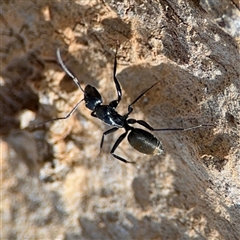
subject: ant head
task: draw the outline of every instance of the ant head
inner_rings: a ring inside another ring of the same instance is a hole
[[[91,111],[95,110],[96,106],[102,103],[102,99],[100,94],[95,87],[91,86],[92,85],[87,85],[84,91],[84,95],[85,105],[88,109],[93,110]]]

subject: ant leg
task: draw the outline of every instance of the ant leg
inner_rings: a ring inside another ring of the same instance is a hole
[[[121,87],[118,80],[116,76],[117,64],[117,54],[118,46],[116,46],[116,50],[114,63],[113,76],[114,81],[115,85],[117,91],[118,99],[111,102],[109,105],[110,106],[114,108],[116,108],[121,100],[122,96],[122,92]]]
[[[127,135],[128,132],[127,131],[121,135],[117,140],[112,148],[112,150],[110,152],[112,156],[121,161],[125,163],[134,163],[136,162],[132,162],[128,161],[125,159],[115,154],[114,153],[114,152],[119,145],[124,139]]]
[[[115,127],[113,128],[108,130],[103,133],[100,145],[100,150],[102,148],[104,140],[105,135],[107,135],[114,132],[118,130],[120,128]]]
[[[91,112],[91,116],[96,117],[94,118],[98,118],[95,112],[93,112],[95,111]]]
[[[143,126],[149,130],[154,131],[154,128],[152,127],[146,122],[142,120],[130,119],[128,119],[127,122],[129,124],[133,124],[137,123]]]
[[[51,122],[59,120],[63,120],[69,118],[75,111],[79,105],[84,99],[82,99],[82,100],[78,102],[70,112],[64,117],[56,118],[42,122],[34,126],[36,127],[36,128],[40,126],[49,122]]]
[[[202,124],[194,126],[187,128],[165,128],[155,129],[146,122],[142,120],[129,119],[126,121],[130,124],[138,123],[139,124],[152,131],[187,131],[192,130],[203,127],[213,127],[216,125],[212,124]]]
[[[145,94],[156,85],[160,82],[159,81],[155,83],[154,84],[139,95],[128,107],[128,113],[124,116],[128,117],[130,115],[133,110],[132,104],[133,105],[140,99],[145,95],[143,94]]]
[[[57,48],[57,53],[56,51],[58,61],[62,68],[69,77],[71,77],[74,82],[83,93],[84,91],[80,84],[78,79],[71,73],[63,62],[60,52],[60,50],[61,49]]]

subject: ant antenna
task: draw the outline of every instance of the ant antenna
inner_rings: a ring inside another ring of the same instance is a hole
[[[84,91],[80,84],[78,79],[73,75],[63,62],[63,61],[61,57],[60,50],[58,47],[56,53],[57,54],[57,58],[59,63],[65,72],[69,77],[71,77],[74,82],[83,93]]]
[[[67,75],[71,77],[74,82],[82,92],[85,92],[79,83],[79,80],[71,73],[63,62],[62,58],[61,57],[60,50],[58,47],[56,53],[57,54],[57,58],[59,63]],[[79,101],[74,107],[65,117],[61,117],[48,120],[40,123],[34,126],[37,127],[38,127],[45,124],[49,122],[51,122],[59,120],[64,120],[70,117],[75,111],[79,105],[84,99],[83,99]]]
[[[35,129],[36,128],[45,124],[51,122],[59,120],[64,120],[70,117],[75,111],[78,107],[79,105],[84,99],[83,99],[79,101],[74,107],[65,117],[61,117],[48,120],[35,125]]]

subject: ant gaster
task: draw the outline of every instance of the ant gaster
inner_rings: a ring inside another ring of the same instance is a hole
[[[117,50],[116,50],[113,73],[113,78],[115,85],[117,93],[118,99],[112,101],[107,105],[103,105],[102,97],[96,88],[88,84],[83,90],[77,78],[71,73],[63,62],[61,57],[59,47],[57,50],[57,58],[61,66],[67,75],[71,77],[80,90],[84,93],[84,98],[78,102],[70,112],[64,117],[57,118],[46,121],[37,125],[41,125],[52,121],[66,119],[72,115],[82,101],[85,101],[85,106],[92,111],[91,115],[99,119],[108,125],[112,126],[114,127],[104,132],[102,136],[100,144],[100,148],[102,148],[105,136],[116,131],[120,128],[124,128],[125,132],[121,135],[114,144],[110,152],[112,156],[121,161],[125,163],[133,163],[114,153],[118,146],[125,138],[127,136],[128,141],[132,147],[142,153],[152,155],[159,155],[163,153],[163,147],[161,142],[151,133],[143,129],[130,126],[133,124],[137,123],[142,126],[151,131],[169,131],[176,130],[183,131],[190,130],[206,126],[211,126],[213,125],[203,124],[188,128],[167,128],[155,129],[146,122],[142,120],[137,120],[129,117],[133,110],[133,105],[145,94],[156,85],[160,82],[157,82],[140,94],[128,107],[128,112],[124,115],[120,115],[116,110],[117,107],[122,97],[122,91],[119,83],[116,76],[117,62],[116,55],[117,57]]]

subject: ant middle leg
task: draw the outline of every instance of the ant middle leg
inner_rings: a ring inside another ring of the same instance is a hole
[[[150,87],[141,93],[128,107],[128,112],[125,116],[126,118],[130,115],[133,110],[133,107],[132,106],[138,101],[150,90],[156,85],[159,84],[159,81],[155,83]]]

